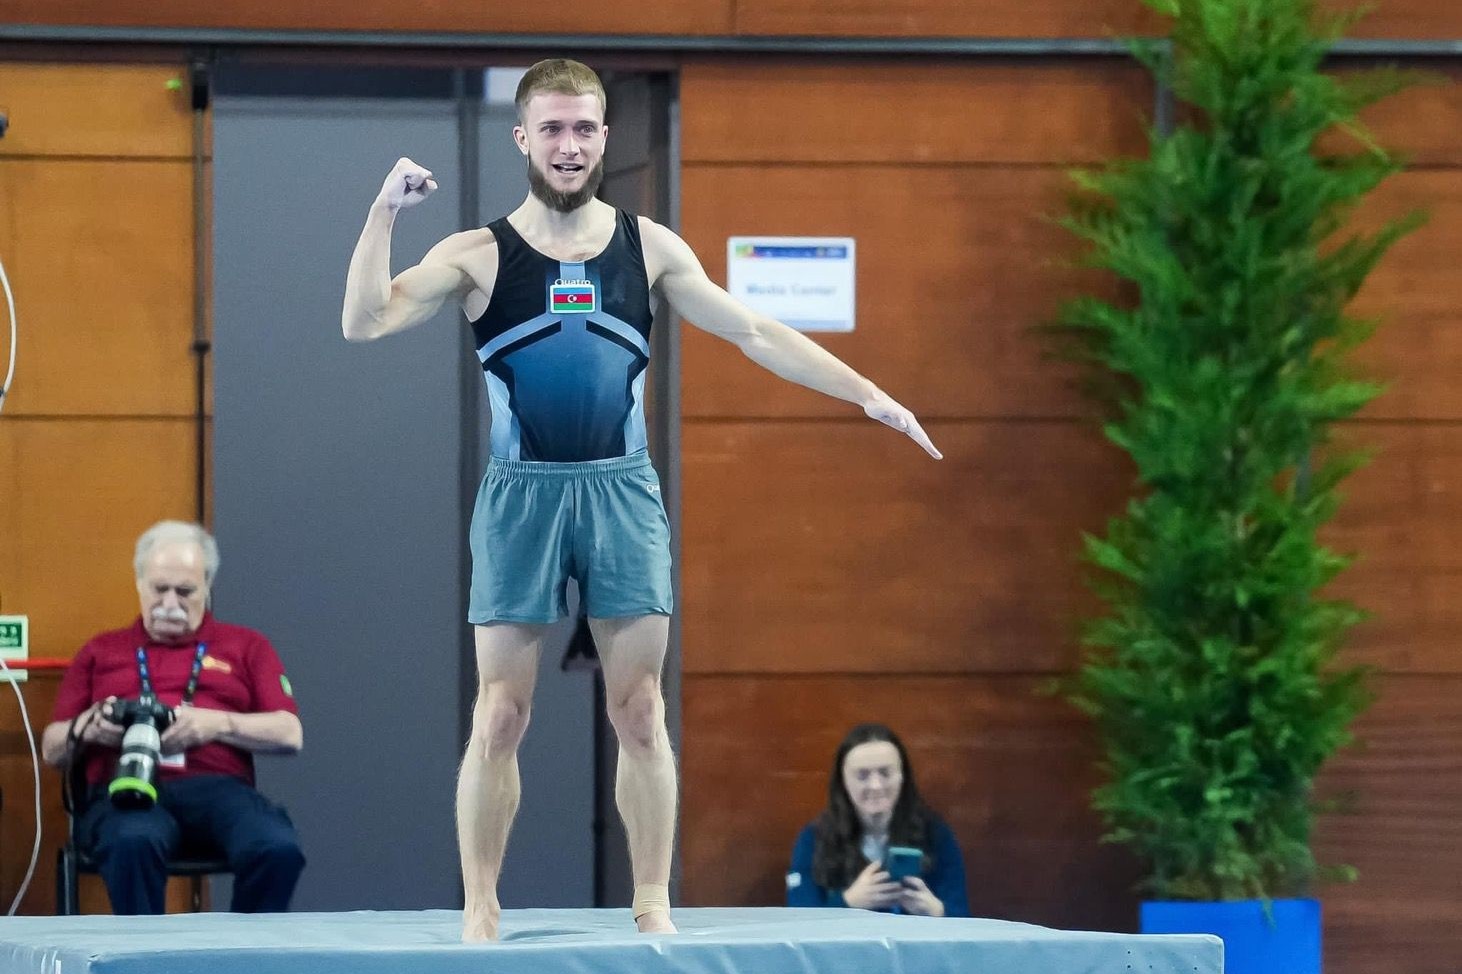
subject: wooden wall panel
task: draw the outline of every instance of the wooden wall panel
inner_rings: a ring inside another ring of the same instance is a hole
[[[1122,461],[1089,427],[1064,424],[939,424],[930,430],[947,459],[934,464],[876,426],[816,423],[697,423],[683,432],[684,507],[695,514],[684,525],[684,606],[687,672],[791,672],[880,669],[899,671],[1044,670],[1072,661],[1073,619],[1090,606],[1079,585],[1078,533],[1099,529],[1128,489]],[[1398,673],[1462,673],[1462,617],[1455,598],[1462,538],[1452,537],[1462,518],[1462,440],[1455,425],[1358,424],[1347,430],[1347,441],[1377,449],[1377,459],[1347,484],[1345,505],[1325,539],[1339,550],[1363,554],[1333,587],[1336,594],[1356,600],[1376,614],[1352,638],[1350,657]],[[776,573],[762,569],[771,552],[776,552]],[[773,462],[747,465],[747,457],[774,457]]]
[[[975,914],[1103,930],[1132,928],[1131,865],[1120,854],[1091,845],[1100,826],[1085,808],[1084,795],[1093,782],[1091,741],[1082,723],[1061,702],[1035,694],[1034,681],[1022,678],[808,677],[769,681],[752,677],[689,676],[682,689],[686,730],[682,755],[686,818],[698,824],[683,835],[685,857],[722,864],[721,870],[686,872],[685,901],[692,905],[775,904],[782,898],[781,878],[795,833],[822,806],[833,749],[848,726],[865,719],[886,720],[906,738],[923,792],[952,822],[968,863]],[[1380,681],[1381,699],[1358,727],[1364,745],[1341,754],[1322,778],[1321,793],[1353,795],[1351,811],[1322,817],[1316,850],[1324,862],[1355,864],[1362,870],[1358,884],[1324,886],[1328,968],[1341,971],[1404,970],[1412,974],[1451,974],[1456,957],[1443,947],[1455,925],[1462,823],[1454,811],[1462,796],[1462,681],[1397,675]]]
[[[192,168],[182,161],[0,159],[0,249],[14,290],[20,327],[16,385],[5,415],[192,415],[194,408],[194,362],[189,350],[192,339],[193,264]]]
[[[194,492],[194,424],[185,420],[88,421],[7,419],[0,422],[0,537],[4,537],[6,557],[0,560],[0,592],[5,610],[29,614],[33,630],[31,652],[41,656],[71,656],[95,632],[128,624],[138,612],[131,565],[135,538],[157,519],[192,517]]]
[[[761,74],[719,61],[686,70],[682,90],[685,127],[684,230],[714,278],[724,278],[725,237],[738,233],[849,234],[860,240],[859,332],[816,339],[924,415],[948,460],[931,465],[896,437],[882,440],[853,409],[780,384],[700,332],[686,331],[683,366],[683,622],[686,893],[694,903],[777,903],[790,839],[820,805],[833,746],[850,723],[883,716],[951,759],[935,763],[1012,786],[1023,806],[1083,810],[1089,767],[1063,764],[1095,742],[1059,701],[1013,704],[1009,688],[1074,665],[1076,620],[1092,605],[1078,583],[1079,530],[1099,527],[1129,490],[1125,464],[1080,417],[1090,412],[1024,329],[1048,316],[1062,290],[1102,286],[1058,264],[1070,242],[1038,220],[1061,207],[1062,133],[1070,159],[1124,145],[1145,104],[1119,120],[1085,115],[1118,112],[1135,100],[1109,73],[1084,96],[1052,65],[936,66],[932,75],[883,64],[761,65]],[[1354,638],[1347,656],[1379,667],[1385,697],[1362,727],[1384,747],[1346,755],[1325,778],[1328,786],[1365,788],[1360,816],[1325,825],[1321,849],[1358,863],[1371,879],[1344,891],[1326,889],[1329,968],[1347,974],[1384,967],[1409,973],[1453,969],[1448,922],[1462,905],[1456,865],[1425,850],[1458,845],[1456,695],[1459,666],[1453,525],[1459,462],[1455,261],[1458,208],[1454,90],[1426,87],[1388,104],[1372,121],[1382,139],[1414,151],[1421,167],[1392,181],[1360,212],[1361,227],[1420,204],[1433,209],[1432,224],[1389,255],[1354,306],[1385,321],[1359,364],[1393,386],[1345,435],[1381,446],[1377,461],[1354,479],[1330,541],[1364,555],[1335,588],[1377,612]],[[1049,844],[1042,816],[1004,828],[987,819],[976,782],[936,780],[920,771],[966,844],[1004,850],[982,865],[998,888],[976,913],[1129,930],[1131,864],[1118,858],[1088,870],[1094,826],[1067,850]],[[1048,755],[1021,758],[1083,782],[1070,798],[1010,770],[1023,735],[1053,743]],[[961,130],[903,117],[904,100],[943,107],[948,89],[971,94]],[[1017,107],[1022,84],[1049,86],[1050,112]],[[1010,733],[985,722],[993,700],[1011,709]],[[818,12],[753,0],[744,16],[775,8],[794,18]],[[854,6],[848,17],[896,15],[907,8]],[[1039,897],[1058,887],[1073,907],[1063,914]],[[951,297],[955,314],[941,316],[928,294]],[[1081,904],[1101,901],[1108,911],[1095,920]],[[1082,863],[1074,877],[1061,876],[1062,862]],[[768,119],[752,133],[741,119]]]
[[[1155,23],[1141,4],[1116,0],[987,0],[981,3],[967,3],[960,0],[847,0],[843,2],[800,3],[795,0],[739,0],[736,10],[738,32],[748,34],[853,36],[1101,37],[1152,30]]]
[[[1110,37],[1114,35],[1164,33],[1167,22],[1136,2],[1061,0],[990,0],[975,5],[954,0],[851,0],[841,3],[799,3],[795,0],[740,0],[736,8],[738,32],[749,34],[784,34],[817,36],[984,37]],[[1462,36],[1462,10],[1447,0],[1382,0],[1352,33],[1359,37],[1406,39],[1454,39]],[[1347,12],[1360,6],[1352,0],[1323,0],[1324,9]]]
[[[428,0],[408,7],[385,0],[324,0],[306,5],[248,0],[221,0],[203,5],[186,0],[158,0],[145,6],[121,0],[75,0],[59,5],[47,0],[7,0],[7,20],[17,23],[82,25],[143,26],[328,31],[453,32],[587,35],[598,34],[702,34],[723,35],[733,33],[732,0],[678,0],[674,3],[634,4],[593,4],[557,7],[526,0],[506,0],[490,4],[467,4],[445,0]]]
[[[1064,204],[1068,185],[1062,172],[1042,168],[882,167],[812,167],[698,166],[684,174],[686,232],[714,280],[725,281],[725,238],[736,233],[857,235],[859,243],[859,329],[849,335],[818,335],[817,340],[925,416],[1076,416],[1090,411],[1073,389],[1073,371],[1049,358],[1049,348],[1031,329],[1051,317],[1063,298],[1082,293],[1113,294],[1111,282],[1064,264],[1061,256],[1077,254],[1073,239],[1049,220]],[[1431,212],[1430,224],[1399,243],[1374,273],[1352,307],[1355,314],[1380,317],[1382,327],[1356,357],[1359,369],[1387,383],[1388,391],[1365,411],[1368,418],[1462,419],[1462,327],[1453,255],[1462,249],[1462,170],[1409,171],[1384,184],[1354,224],[1373,228],[1382,218],[1424,208]],[[699,333],[686,332],[684,415],[714,417],[839,415],[840,405],[787,386]]]
[[[326,0],[310,5],[221,0],[213,5],[164,0],[141,6],[121,0],[72,0],[64,5],[45,0],[8,0],[4,12],[9,23],[81,26],[231,28],[293,30],[561,34],[675,34],[693,36],[742,35],[1057,38],[1106,38],[1116,35],[1162,32],[1163,22],[1138,3],[1119,0],[990,0],[976,5],[953,0],[827,0],[800,4],[793,0],[691,0],[676,3],[553,8],[517,0],[479,7],[432,0],[408,8],[381,0]],[[1462,37],[1462,11],[1446,0],[1386,0],[1354,32],[1357,36],[1410,39],[1450,39]],[[1349,10],[1357,5],[1351,0],[1325,0],[1327,8]]]
[[[1155,98],[1150,78],[1130,61],[1119,59],[1025,62],[994,59],[924,59],[915,73],[905,62],[836,59],[817,61],[779,59],[695,61],[683,68],[680,95],[686,103],[716,104],[718,110],[683,114],[682,159],[686,165],[708,162],[810,163],[822,166],[876,162],[949,165],[955,163],[1086,163],[1145,150],[1144,122],[1152,113]]]
[[[1082,292],[1113,293],[1112,284],[1061,262],[1076,253],[1075,241],[1048,218],[1062,206],[1068,184],[1060,170],[1043,168],[965,167],[714,167],[690,167],[683,176],[685,232],[713,279],[724,282],[726,237],[737,234],[848,235],[858,239],[857,328],[850,334],[815,335],[815,339],[923,417],[1073,417],[1091,412],[1074,387],[1074,369],[1051,360],[1050,349],[1034,329],[1052,318],[1062,299]],[[687,328],[682,351],[684,417],[848,416],[848,406],[778,380],[721,342]]]
[[[1371,275],[1353,305],[1353,313],[1382,320],[1378,331],[1355,356],[1363,372],[1388,383],[1388,391],[1365,411],[1366,418],[1462,420],[1462,389],[1456,380],[1462,369],[1462,287],[1456,272],[1456,255],[1462,251],[1462,169],[1441,168],[1410,171],[1388,180],[1364,205],[1355,222],[1356,229],[1376,228],[1382,220],[1420,209],[1431,212],[1428,225],[1398,243]]]
[[[1097,276],[1062,265],[1076,243],[1048,219],[1062,209],[1071,187],[1063,165],[1141,149],[1143,115],[1150,109],[1151,88],[1141,73],[1117,61],[1035,64],[936,61],[913,73],[901,62],[776,60],[750,71],[734,61],[696,62],[683,71],[682,100],[716,105],[714,111],[684,112],[683,226],[713,278],[724,281],[728,234],[854,235],[859,240],[859,325],[852,335],[817,335],[817,339],[926,417],[1073,416],[1087,411],[1070,389],[1070,371],[1054,366],[1031,327],[1050,318],[1063,295],[1105,287]],[[788,386],[698,333],[687,332],[683,360],[685,417],[846,416],[843,405]]]
[[[966,861],[973,914],[1084,929],[1132,930],[1136,919],[1133,864],[1121,850],[1097,844],[1101,825],[1087,807],[1085,795],[1094,782],[1094,755],[1083,719],[1061,701],[1038,693],[1041,680],[1013,676],[923,677],[872,674],[778,678],[687,676],[683,684],[684,860],[688,863],[715,863],[715,868],[685,869],[682,900],[688,905],[775,905],[783,902],[785,873],[796,832],[824,805],[831,761],[840,738],[854,724],[872,719],[887,722],[906,741],[922,794],[954,829]]]
[[[0,64],[0,105],[9,117],[10,126],[0,144],[0,159],[10,156],[163,157],[188,160],[192,153],[192,124],[186,73],[180,65],[77,64],[9,62]],[[134,184],[140,205],[154,197],[146,183]],[[169,90],[169,81],[183,84],[178,90]]]
[[[683,429],[683,665],[685,673],[910,672],[1046,672],[1068,667],[1074,658],[1073,618],[1086,601],[1077,561],[1080,530],[1098,529],[1126,490],[1120,461],[1091,427],[1064,423],[940,423],[929,430],[946,459],[935,462],[898,433],[862,418],[854,423],[695,423]]]
[[[1454,974],[1458,969],[1458,933],[1462,899],[1462,750],[1462,677],[1403,675],[1378,678],[1379,700],[1357,726],[1362,745],[1341,754],[1321,777],[1321,793],[1351,797],[1351,812],[1323,817],[1318,833],[1317,853],[1325,862],[1354,864],[1361,872],[1358,882],[1324,887],[1326,969],[1341,972],[1403,971],[1407,974]]]
[[[1394,673],[1462,674],[1462,608],[1458,604],[1458,581],[1462,576],[1462,430],[1456,423],[1356,423],[1345,428],[1342,443],[1375,450],[1375,459],[1343,488],[1345,497],[1337,519],[1323,535],[1336,550],[1359,553],[1359,560],[1334,583],[1334,593],[1353,599],[1376,615],[1359,629],[1350,644],[1351,656]]]
[[[1320,6],[1324,11],[1349,12],[1358,9],[1369,9],[1368,15],[1350,31],[1350,35],[1359,38],[1413,39],[1451,39],[1462,38],[1462,8],[1448,0],[1382,0],[1374,4],[1359,4],[1351,0],[1321,0]]]
[[[1402,62],[1402,67],[1424,71],[1432,77],[1432,82],[1419,85],[1374,105],[1363,114],[1362,119],[1379,145],[1403,154],[1411,165],[1425,167],[1462,164],[1462,73],[1462,65],[1452,61],[1436,61],[1418,59]],[[1326,147],[1333,150],[1354,151],[1359,147],[1355,141],[1342,136],[1327,140]],[[1458,34],[1462,37],[1462,23]]]
[[[1167,22],[1136,2],[1061,0],[990,0],[975,5],[954,0],[852,0],[842,3],[799,3],[795,0],[742,0],[737,6],[737,26],[740,33],[825,36],[1072,37],[1106,38],[1115,35],[1164,33]],[[1405,39],[1454,39],[1462,36],[1462,10],[1447,0],[1383,0],[1351,33],[1358,37]],[[1334,11],[1350,11],[1360,6],[1352,0],[1323,0],[1323,8]]]
[[[738,32],[746,34],[782,34],[820,36],[983,37],[1081,37],[1106,38],[1114,35],[1163,33],[1167,23],[1136,2],[1061,0],[990,0],[975,5],[954,0],[852,0],[842,3],[798,3],[794,0],[741,0],[736,7]],[[1405,39],[1454,39],[1462,36],[1462,10],[1445,0],[1384,0],[1351,32],[1358,37]],[[1348,12],[1359,6],[1352,0],[1324,0],[1325,9]]]
[[[168,91],[167,80],[181,76],[175,65],[0,63],[0,105],[9,113],[12,128],[0,145],[0,249],[16,294],[21,327],[16,384],[0,427],[0,610],[30,615],[34,655],[69,657],[94,633],[129,623],[138,610],[130,560],[137,535],[160,517],[189,518],[195,505],[194,363],[189,353],[193,313],[192,124],[185,91]],[[28,860],[33,829],[30,759],[17,707],[0,703],[0,786],[5,792],[0,898],[10,902]],[[54,908],[54,856],[65,832],[54,771],[43,773],[44,838],[36,876],[20,910],[49,914]],[[36,676],[25,690],[37,733],[50,719],[57,675]],[[83,880],[83,911],[104,911],[109,907],[100,882]],[[175,882],[169,890],[170,909],[186,907],[187,885]]]

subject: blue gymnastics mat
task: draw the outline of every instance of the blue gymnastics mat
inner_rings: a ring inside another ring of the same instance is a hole
[[[4,974],[559,974],[782,974],[1187,974],[1222,974],[1222,943],[1206,935],[1153,936],[1060,931],[1008,921],[891,916],[848,909],[690,908],[675,910],[679,935],[637,935],[627,910],[505,910],[498,944],[461,944],[459,911],[313,913],[257,915],[214,913],[142,917],[18,917],[0,920],[0,971]]]

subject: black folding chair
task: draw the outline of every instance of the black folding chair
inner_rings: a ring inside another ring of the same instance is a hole
[[[80,874],[98,874],[98,864],[77,839],[77,818],[82,810],[77,801],[77,796],[86,794],[84,747],[78,745],[69,762],[63,769],[62,803],[68,818],[68,839],[57,853],[57,875],[56,910],[58,915],[76,915],[80,912],[78,883]],[[201,912],[203,907],[203,882],[207,876],[232,873],[229,864],[216,849],[183,849],[183,854],[166,862],[167,875],[189,877],[191,881],[191,912]]]

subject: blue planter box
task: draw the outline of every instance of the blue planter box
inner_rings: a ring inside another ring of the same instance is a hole
[[[1319,901],[1312,899],[1278,899],[1270,901],[1270,914],[1266,915],[1263,901],[1255,900],[1216,902],[1152,901],[1141,903],[1141,932],[1145,934],[1180,933],[1207,933],[1219,936],[1224,942],[1224,974],[1321,974],[1321,911]]]

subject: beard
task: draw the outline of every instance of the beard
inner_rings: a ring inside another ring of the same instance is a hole
[[[529,157],[528,162],[528,173],[530,190],[533,195],[552,210],[561,213],[570,213],[593,199],[599,188],[603,178],[603,159],[598,160],[588,172],[583,186],[577,190],[567,192],[556,190],[550,186],[543,171]]]

